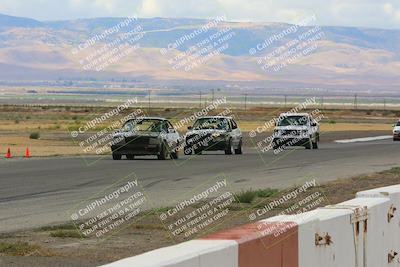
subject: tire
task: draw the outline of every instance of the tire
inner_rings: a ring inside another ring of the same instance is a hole
[[[231,139],[230,139],[226,149],[225,150],[225,155],[231,155],[232,153],[232,143]]]
[[[317,142],[312,142],[312,148],[314,149],[318,149],[318,142],[316,141]]]
[[[163,144],[161,146],[161,150],[159,155],[157,155],[158,160],[166,160],[168,156],[168,152],[165,144],[163,141]]]
[[[134,160],[135,156],[136,155],[131,154],[127,154],[126,157],[128,160]]]
[[[175,159],[175,160],[179,158],[179,154],[177,150],[176,152],[172,152],[170,155],[171,159]]]
[[[241,140],[238,145],[238,149],[237,147],[234,151],[236,155],[243,154],[242,149],[242,140]]]
[[[190,147],[185,147],[184,150],[184,155],[191,155],[193,153],[193,149]]]
[[[121,154],[113,153],[112,152],[112,156],[113,160],[121,160],[122,159],[122,155]]]
[[[305,149],[309,149],[308,150],[312,148],[312,143],[310,138],[304,145]]]
[[[281,147],[280,146],[278,143],[278,140],[276,140],[274,139],[272,143],[272,147],[274,151],[275,150]]]

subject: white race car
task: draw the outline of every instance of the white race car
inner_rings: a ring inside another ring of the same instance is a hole
[[[393,134],[393,141],[399,141],[400,139],[400,119],[395,125],[394,123]]]

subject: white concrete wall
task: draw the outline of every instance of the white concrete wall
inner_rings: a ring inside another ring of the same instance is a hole
[[[220,266],[238,267],[238,246],[237,242],[229,240],[193,240],[176,245],[148,252],[138,256],[125,259],[104,266],[121,267],[222,267]]]
[[[357,193],[357,198],[341,203],[318,209],[298,215],[288,216],[278,216],[264,220],[264,222],[295,222],[298,226],[299,265],[290,267],[373,267],[400,266],[400,259],[398,254],[390,264],[388,260],[388,255],[392,250],[400,254],[400,185],[365,191]],[[237,242],[232,240],[194,240],[174,246],[156,250],[134,257],[122,260],[105,266],[120,267],[243,267],[238,264],[239,250]],[[323,241],[316,244],[316,234],[322,237],[329,236],[332,242],[328,245]],[[388,220],[388,213],[395,208],[392,219]],[[265,267],[274,267],[265,262]],[[283,252],[284,257],[291,257],[287,255]]]
[[[380,188],[359,192],[357,194],[357,198],[387,198],[389,202],[389,207],[382,208],[382,212],[381,216],[384,217],[384,222],[381,223],[385,225],[384,238],[384,242],[379,244],[379,248],[373,247],[369,241],[369,244],[372,247],[370,251],[374,251],[374,248],[379,249],[379,254],[375,256],[384,258],[385,264],[380,266],[400,266],[400,259],[398,254],[390,264],[388,261],[388,254],[393,252],[400,253],[400,189],[400,185],[391,186]],[[389,219],[388,217],[388,213],[393,214],[393,217]],[[376,251],[371,253],[377,254]],[[396,210],[392,211],[394,207]]]

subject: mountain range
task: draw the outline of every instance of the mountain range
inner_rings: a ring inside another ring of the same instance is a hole
[[[190,84],[194,82],[227,82],[253,83],[264,86],[286,86],[340,88],[354,88],[373,91],[378,90],[394,91],[400,87],[400,30],[347,27],[325,26],[319,27],[312,23],[301,26],[279,23],[230,22],[221,20],[150,18],[102,18],[56,21],[43,21],[0,14],[0,80],[7,81],[53,80],[64,79],[79,80],[91,78],[101,79],[126,78],[157,82],[161,83],[174,81]]]

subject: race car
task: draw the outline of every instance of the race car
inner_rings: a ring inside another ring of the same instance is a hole
[[[184,154],[189,155],[193,153],[200,154],[204,151],[217,151],[221,150],[225,152],[226,155],[234,154],[242,154],[242,133],[234,119],[230,117],[216,116],[211,116],[207,117],[201,117],[196,120],[193,126],[189,127],[186,135],[185,142]]]
[[[273,140],[273,148],[276,149],[280,147],[291,146],[303,146],[307,149],[318,149],[318,143],[320,139],[320,135],[319,124],[307,113],[281,113],[277,121],[276,125],[274,129]]]
[[[156,117],[143,117],[129,120],[124,124],[122,128],[113,134],[113,139],[111,147],[113,160],[121,160],[122,156],[125,155],[127,159],[133,160],[135,156],[152,155],[157,155],[159,160],[164,160],[168,158],[168,156],[173,159],[178,159],[178,151],[180,136],[179,134],[167,119]]]
[[[399,141],[400,139],[400,119],[396,124],[392,125],[394,126],[393,131],[393,141]]]

